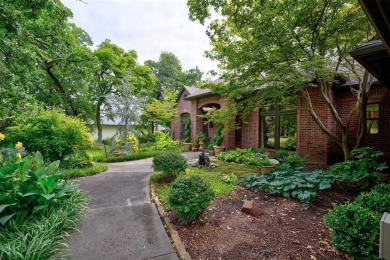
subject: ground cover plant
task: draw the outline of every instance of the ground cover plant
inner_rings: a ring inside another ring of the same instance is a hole
[[[308,173],[303,171],[303,167],[291,167],[289,164],[285,163],[269,174],[257,174],[243,178],[240,181],[243,186],[248,189],[253,189],[259,191],[264,191],[270,194],[281,196],[287,198],[293,198],[298,199],[305,208],[309,207],[311,201],[317,198],[319,191],[330,188],[334,181],[333,177],[320,170],[318,170]]]
[[[0,161],[0,259],[48,259],[59,250],[59,245],[63,244],[66,232],[75,227],[87,203],[85,195],[80,192],[75,185],[64,180],[63,175],[59,170],[59,160],[46,164],[40,152],[23,157],[24,153],[22,143],[18,142],[15,146],[11,145],[2,149]]]
[[[264,152],[264,150],[256,148],[250,148],[246,149],[236,148],[238,149],[223,152],[218,155],[218,159],[221,160],[229,162],[241,163],[253,165],[259,165],[261,161],[267,159],[265,158],[269,158],[269,154]]]
[[[92,163],[91,167],[85,168],[79,168],[62,170],[64,174],[64,178],[66,179],[70,179],[80,177],[84,177],[98,174],[107,170],[108,169],[108,165],[103,163]]]
[[[38,212],[32,216],[25,214],[17,217],[11,220],[4,226],[0,226],[0,258],[5,260],[8,259],[16,260],[29,259],[49,259],[61,250],[64,245],[66,237],[71,230],[76,228],[82,215],[86,209],[88,201],[86,195],[77,190],[74,190],[69,193],[69,196],[58,205],[49,205],[45,211]]]
[[[331,243],[337,249],[350,255],[354,259],[376,259],[378,255],[379,245],[379,222],[384,212],[390,212],[390,184],[379,184],[373,188],[370,192],[362,192],[354,201],[339,205],[335,205],[324,218],[325,223],[331,230],[331,234],[332,238]]]
[[[357,149],[353,150],[351,154],[352,158],[350,160],[333,165],[328,171],[331,175],[335,177],[336,182],[341,183],[345,183],[352,187],[358,187],[363,189],[367,189],[371,187],[383,179],[384,176],[382,175],[381,171],[388,168],[384,162],[381,163],[379,160],[383,153],[372,148],[368,147],[364,147]]]

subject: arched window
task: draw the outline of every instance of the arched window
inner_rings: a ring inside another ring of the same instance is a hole
[[[183,140],[184,140],[185,136],[185,130],[186,124],[190,119],[190,114],[188,113],[183,113],[182,115],[181,113],[180,120],[180,139]]]

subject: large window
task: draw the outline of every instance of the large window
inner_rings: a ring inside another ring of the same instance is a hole
[[[180,139],[183,140],[185,139],[185,132],[186,124],[190,119],[190,114],[188,113],[183,113],[180,117]]]
[[[279,149],[288,150],[296,150],[296,131],[297,127],[296,110],[296,98],[288,98],[278,104],[272,104],[263,106],[260,114],[261,124],[260,134],[261,146],[263,148]]]
[[[378,134],[379,130],[379,104],[368,104],[367,107],[367,133],[370,134]]]

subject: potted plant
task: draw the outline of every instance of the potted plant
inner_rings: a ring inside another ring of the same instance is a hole
[[[192,143],[191,146],[192,151],[195,152],[193,151],[198,151],[198,144],[196,143]]]
[[[196,134],[196,138],[197,142],[199,145],[199,149],[202,150],[203,150],[204,141],[206,137],[206,134],[204,132],[200,132]]]
[[[215,154],[215,152],[213,148],[213,143],[210,143],[207,147],[208,151],[209,149],[209,154],[212,156],[216,155]]]
[[[259,161],[259,163],[260,169],[262,174],[266,174],[272,172],[273,168],[274,170],[274,166],[271,162],[269,156],[264,156],[262,160]]]
[[[214,147],[215,154],[216,156],[221,152],[225,151],[225,147],[223,146],[221,146],[224,139],[223,134],[222,136],[223,125],[220,125],[217,130],[214,136],[212,143],[214,144],[213,149]]]
[[[184,140],[183,144],[185,148],[185,152],[186,150],[187,152],[191,150],[191,121],[189,118],[188,120],[185,124],[185,133]]]

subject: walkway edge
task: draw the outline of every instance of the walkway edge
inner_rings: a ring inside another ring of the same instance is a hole
[[[175,227],[171,222],[167,216],[167,215],[161,203],[156,195],[152,183],[150,186],[150,192],[152,200],[155,204],[161,219],[172,241],[173,245],[177,252],[181,260],[191,260],[191,258],[184,245]]]

